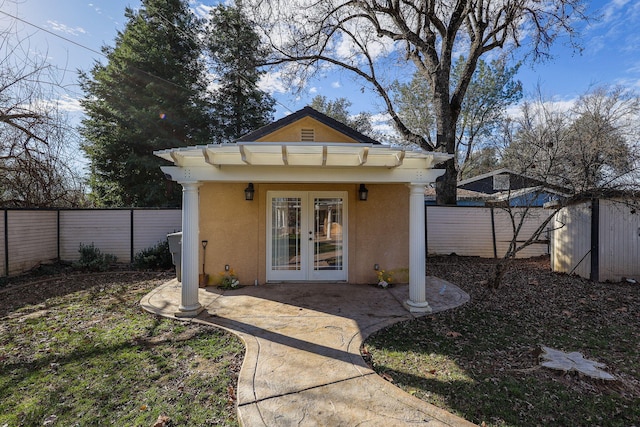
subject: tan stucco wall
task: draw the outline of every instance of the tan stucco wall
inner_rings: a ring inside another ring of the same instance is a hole
[[[258,277],[258,263],[263,262],[259,255],[259,241],[258,227],[259,219],[262,214],[256,201],[251,202],[244,199],[244,189],[248,184],[218,183],[207,183],[200,187],[200,201],[199,222],[200,240],[207,240],[205,271],[210,275],[210,281],[214,281],[223,270],[226,263],[237,272],[242,284],[248,284]],[[200,265],[202,267],[202,247],[201,252]]]
[[[356,141],[310,117],[305,117],[295,122],[277,130],[256,141],[262,142],[299,142],[301,139],[301,129],[314,129],[315,138],[315,142],[356,142]]]
[[[266,222],[267,216],[266,191],[348,191],[348,223],[349,283],[375,283],[374,264],[378,263],[382,269],[399,271],[395,276],[405,282],[409,256],[409,228],[408,219],[409,189],[404,185],[368,184],[369,194],[368,201],[357,201],[358,184],[255,184],[256,193],[253,201],[244,201],[244,189],[247,184],[207,183],[200,187],[200,240],[208,240],[205,269],[213,283],[227,263],[238,273],[241,284],[250,285],[257,279],[261,285],[266,281]],[[202,248],[200,262],[202,266]]]
[[[409,188],[403,184],[393,185],[366,185],[369,190],[367,202],[359,202],[356,217],[358,225],[356,232],[357,247],[350,253],[355,261],[354,270],[356,283],[374,283],[375,277],[374,264],[379,264],[380,268],[388,271],[393,269],[395,281],[408,283],[409,251]]]

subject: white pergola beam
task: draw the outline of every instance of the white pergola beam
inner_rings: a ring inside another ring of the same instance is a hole
[[[395,168],[338,167],[309,167],[237,166],[226,165],[218,168],[207,166],[185,168],[174,166],[165,166],[161,168],[164,173],[170,176],[172,180],[179,182],[190,180],[220,182],[289,183],[293,182],[300,183],[404,183],[413,182],[427,184],[433,182],[445,172],[441,169],[411,169],[399,167]]]

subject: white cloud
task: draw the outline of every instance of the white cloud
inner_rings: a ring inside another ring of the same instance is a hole
[[[89,3],[88,5],[89,7],[94,9],[94,10],[97,14],[102,15],[103,13],[102,9],[94,4],[93,3]]]
[[[530,111],[536,114],[543,116],[544,111],[552,113],[560,113],[567,112],[573,109],[577,101],[577,98],[569,98],[563,99],[559,97],[553,97],[547,100],[543,100],[542,106],[537,100],[530,99],[532,108]],[[523,117],[522,104],[508,106],[505,113],[510,118],[516,120]]]
[[[625,6],[630,0],[612,0],[606,5],[602,8],[603,18],[603,23],[610,23],[611,21],[619,19],[619,13]]]
[[[72,98],[71,96],[64,94],[61,98],[57,100],[57,104],[59,109],[70,113],[85,112],[80,104],[80,100],[77,98]]]
[[[35,111],[44,109],[49,110],[56,110],[61,112],[70,113],[73,115],[76,113],[83,113],[84,111],[80,103],[80,99],[71,97],[67,94],[63,94],[57,99],[39,99],[30,104],[23,104],[19,106],[28,111],[36,110]]]
[[[312,94],[318,93],[318,88],[314,86],[309,89],[309,93]]]
[[[288,87],[284,83],[282,80],[282,73],[278,71],[276,72],[269,72],[262,75],[258,83],[258,88],[266,92],[271,94],[278,93],[285,93],[288,91]]]
[[[399,135],[391,123],[391,119],[388,113],[380,113],[371,115],[371,121],[373,129],[376,133],[383,135],[383,140],[391,140],[398,139]]]
[[[72,35],[77,36],[81,34],[85,34],[87,32],[81,27],[77,27],[73,28],[68,26],[65,24],[54,21],[48,20],[47,23],[52,30]]]
[[[331,87],[334,88],[341,88],[342,85],[341,84],[339,81],[335,81],[331,83]]]
[[[200,2],[194,1],[190,1],[190,6],[195,15],[200,18],[208,18],[209,15],[211,10],[214,9],[214,6],[206,5]]]

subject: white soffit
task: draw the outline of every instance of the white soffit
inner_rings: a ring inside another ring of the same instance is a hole
[[[408,150],[403,147],[355,143],[308,143],[304,142],[284,143],[243,142],[230,144],[215,144],[178,148],[156,151],[155,155],[172,162],[179,167],[193,167],[207,164],[217,167],[236,165],[259,166],[300,166],[323,167],[376,167],[381,168],[416,167],[428,169],[452,157],[448,154],[424,151],[420,149]]]

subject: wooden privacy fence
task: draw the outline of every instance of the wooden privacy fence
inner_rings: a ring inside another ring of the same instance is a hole
[[[120,262],[131,262],[135,254],[166,239],[166,234],[181,230],[181,209],[50,209],[46,210],[14,209],[4,209],[1,216],[0,271],[7,276],[18,274],[29,270],[42,262],[53,260],[75,261],[79,259],[79,244],[88,245],[92,244],[103,252],[115,255]]]
[[[499,208],[455,206],[448,207],[440,206],[428,206],[426,211],[427,225],[427,254],[432,255],[448,255],[454,253],[461,256],[476,256],[486,258],[503,257],[507,251],[513,235],[510,216],[507,212]],[[517,239],[518,243],[528,239],[534,232],[553,211],[537,207],[528,209],[525,214],[525,208],[510,208],[517,221],[524,215],[523,225]],[[527,247],[517,254],[518,259],[550,254],[547,233],[543,233],[540,241]]]

